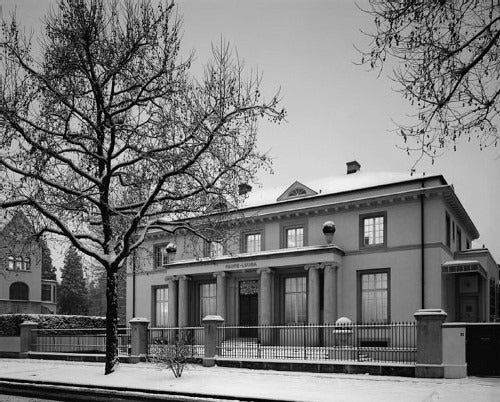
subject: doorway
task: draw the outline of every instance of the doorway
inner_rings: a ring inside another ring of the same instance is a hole
[[[258,283],[257,279],[252,281],[241,281],[239,284],[239,325],[246,327],[258,325]],[[251,338],[256,338],[258,333],[257,328],[240,328],[239,335],[240,337]]]
[[[478,322],[478,296],[461,296],[459,302],[459,321],[464,322]]]

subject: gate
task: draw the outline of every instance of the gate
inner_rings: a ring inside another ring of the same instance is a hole
[[[466,349],[467,375],[490,376],[500,376],[500,323],[468,323],[466,326]]]

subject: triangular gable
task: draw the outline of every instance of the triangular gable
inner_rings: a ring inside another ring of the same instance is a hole
[[[286,189],[277,199],[277,201],[281,201],[291,199],[299,198],[319,194],[313,190],[301,183],[296,181]]]

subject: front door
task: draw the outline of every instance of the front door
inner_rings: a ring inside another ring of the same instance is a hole
[[[459,321],[466,322],[478,322],[478,296],[461,296],[459,306]]]
[[[258,326],[258,281],[242,281],[239,285],[239,325],[245,327],[254,326]],[[253,338],[257,337],[257,328],[241,328],[239,336],[242,337],[248,337]]]

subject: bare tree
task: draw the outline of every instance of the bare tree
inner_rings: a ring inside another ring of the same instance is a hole
[[[367,34],[372,38],[368,51],[363,51],[361,62],[371,69],[382,70],[386,61],[395,62],[393,78],[399,84],[401,93],[418,111],[409,124],[400,124],[396,132],[402,136],[407,152],[417,151],[419,156],[417,162],[424,157],[430,157],[432,161],[450,147],[456,148],[457,142],[464,137],[468,140],[476,138],[481,149],[498,143],[499,136],[498,132],[500,83],[499,43],[500,35],[500,3],[496,0],[411,0],[392,1],[370,0],[370,8],[366,10],[374,19],[375,31]]]
[[[141,245],[148,230],[160,218],[175,223],[163,228],[172,232],[180,228],[196,231],[188,218],[203,214],[215,200],[224,200],[236,206],[241,201],[237,189],[238,183],[251,181],[259,168],[268,163],[267,157],[256,149],[256,123],[263,116],[276,123],[284,118],[284,111],[278,109],[278,95],[265,102],[260,96],[260,75],[245,72],[242,64],[225,43],[213,50],[213,61],[206,66],[203,77],[195,79],[190,72],[192,57],[182,58],[180,52],[180,24],[172,3],[162,3],[157,8],[148,1],[60,0],[56,8],[45,17],[39,57],[34,55],[31,40],[24,35],[15,19],[3,23],[0,47],[0,150],[0,181],[5,198],[0,204],[4,208],[20,208],[37,223],[38,233],[61,236],[68,239],[74,247],[103,265],[107,278],[107,337],[105,374],[113,372],[117,359],[117,274],[130,254]]]

